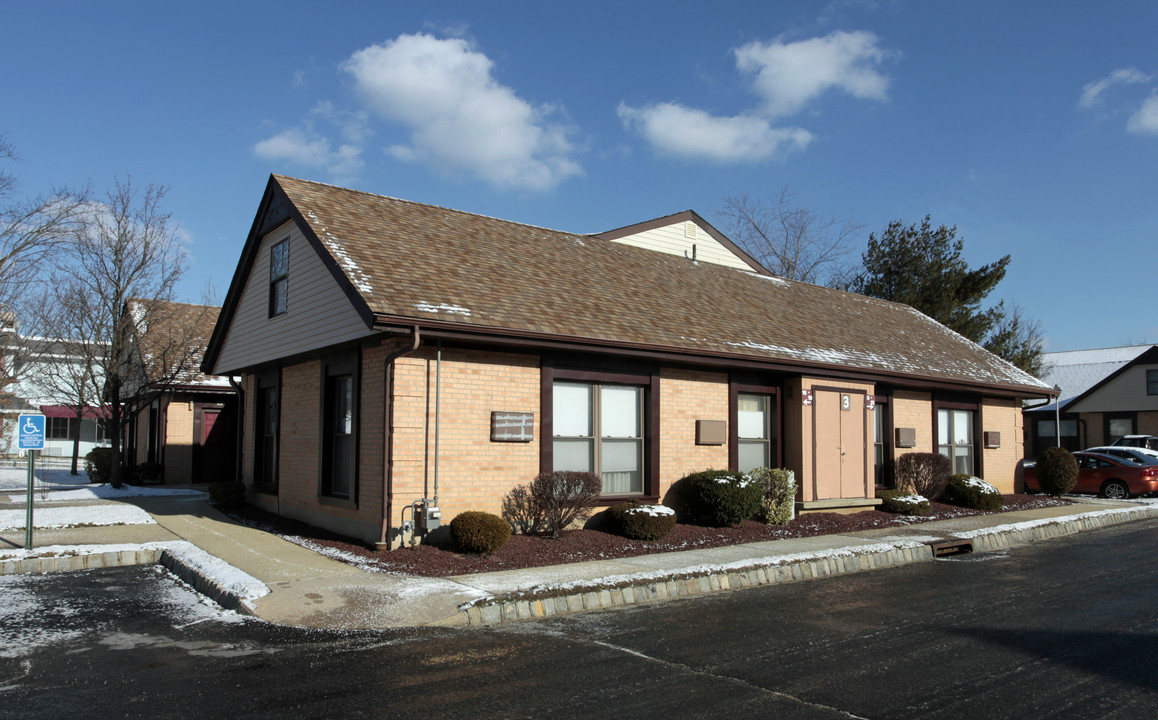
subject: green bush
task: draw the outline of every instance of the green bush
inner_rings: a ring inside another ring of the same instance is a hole
[[[240,508],[245,503],[245,488],[243,483],[239,481],[221,481],[212,483],[208,487],[211,500],[220,508],[224,510],[234,510]]]
[[[707,470],[691,474],[682,479],[692,512],[702,520],[716,526],[739,526],[745,520],[753,517],[760,511],[764,495],[764,486],[746,474],[737,471],[717,470]]]
[[[466,511],[455,517],[450,524],[451,534],[458,546],[466,552],[481,554],[493,553],[507,543],[511,534],[511,526],[506,520],[493,514],[479,511]]]
[[[896,462],[896,471],[897,489],[907,491],[935,501],[940,497],[948,483],[952,468],[949,458],[937,453],[915,453],[901,455]]]
[[[749,476],[764,486],[762,504],[757,516],[768,525],[786,525],[794,518],[794,510],[796,487],[794,472],[784,468],[757,468],[750,471]]]
[[[880,507],[882,511],[896,514],[915,515],[927,514],[930,510],[930,501],[923,496],[903,490],[877,490],[877,497],[883,501]]]
[[[635,501],[630,501],[611,506],[606,512],[614,528],[627,538],[649,541],[662,539],[672,532],[677,523],[675,511],[663,505],[642,504]]]
[[[1055,497],[1059,497],[1072,491],[1076,484],[1078,473],[1078,466],[1076,460],[1070,451],[1060,447],[1047,448],[1038,458],[1036,465],[1036,475],[1038,483],[1043,492]]]
[[[163,468],[159,463],[153,462],[145,462],[138,465],[133,469],[132,476],[133,483],[140,485],[161,483],[163,474]]]
[[[104,484],[110,481],[112,465],[112,453],[110,448],[97,447],[85,455],[85,470],[89,478],[90,483],[97,483]]]
[[[993,511],[1000,510],[1003,505],[1003,497],[997,488],[981,479],[966,473],[952,475],[941,499],[947,503],[963,507],[986,511]]]

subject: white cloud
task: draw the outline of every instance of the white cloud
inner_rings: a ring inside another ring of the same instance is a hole
[[[840,89],[860,99],[887,100],[888,78],[876,69],[886,57],[886,52],[879,45],[874,33],[862,31],[850,32],[837,31],[829,35],[785,44],[777,41],[769,43],[751,42],[733,51],[739,71],[756,73],[753,88],[763,99],[763,111],[770,119],[798,113],[810,101],[831,89]]]
[[[1145,100],[1140,108],[1128,121],[1127,130],[1132,133],[1158,135],[1158,95],[1153,94]]]
[[[365,115],[359,113],[339,112],[330,102],[322,102],[312,109],[309,116],[302,125],[284,130],[255,144],[254,151],[257,156],[268,161],[289,163],[324,172],[339,182],[351,179],[364,165],[362,158],[363,145],[368,133]],[[344,141],[335,146],[328,138],[316,129],[317,121],[336,126]]]
[[[720,162],[755,162],[774,156],[778,151],[804,149],[813,138],[810,132],[796,128],[774,128],[767,119],[752,116],[718,117],[703,111],[672,103],[663,103],[641,108],[633,108],[621,103],[617,113],[626,126],[636,128],[654,147],[662,152],[687,158],[697,158]]]
[[[1150,81],[1152,77],[1132,67],[1118,69],[1102,79],[1089,83],[1084,86],[1078,103],[1079,107],[1093,107],[1099,100],[1099,96],[1111,86],[1126,84],[1143,84]]]
[[[758,108],[732,116],[720,116],[674,103],[659,103],[640,108],[620,104],[618,114],[625,126],[638,132],[659,151],[684,157],[720,162],[761,161],[789,151],[805,149],[814,137],[808,130],[797,127],[776,127],[773,122],[800,112],[809,103],[830,90],[840,90],[862,99],[886,101],[889,79],[876,69],[889,55],[871,32],[839,32],[793,43],[771,42],[752,42],[733,50],[739,72],[754,74],[752,89],[761,100]]]
[[[440,39],[428,34],[402,35],[381,45],[372,45],[354,53],[341,67],[354,78],[356,88],[374,112],[386,119],[410,127],[410,142],[387,149],[392,156],[408,161],[430,163],[445,170],[465,170],[497,186],[546,190],[583,171],[573,157],[575,150],[562,123],[551,121],[557,110],[549,105],[536,106],[518,97],[513,90],[498,83],[491,75],[492,61],[461,38]]]

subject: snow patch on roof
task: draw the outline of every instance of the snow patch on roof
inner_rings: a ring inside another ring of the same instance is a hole
[[[472,311],[468,308],[444,303],[436,305],[425,302],[414,304],[415,309],[421,312],[438,313],[444,313],[466,317],[471,317]]]
[[[373,286],[370,281],[370,276],[361,270],[346,250],[340,239],[331,233],[313,211],[309,210],[307,214],[318,237],[342,269],[345,274],[358,291],[365,295],[373,293]]]

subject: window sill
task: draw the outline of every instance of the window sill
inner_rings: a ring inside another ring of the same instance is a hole
[[[320,504],[330,506],[356,510],[358,506],[356,501],[348,499],[319,495],[318,500]]]

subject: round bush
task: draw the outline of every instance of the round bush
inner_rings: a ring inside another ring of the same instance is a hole
[[[894,514],[917,515],[927,514],[930,510],[930,501],[922,496],[904,491],[892,490],[878,490],[877,497],[882,500],[880,510]]]
[[[671,533],[676,525],[676,515],[674,510],[662,505],[641,504],[631,501],[618,504],[608,508],[607,513],[617,531],[628,538],[649,541],[661,539]]]
[[[686,476],[683,480],[686,488],[686,496],[693,513],[703,521],[718,526],[739,526],[744,520],[754,517],[760,510],[764,494],[764,486],[747,475],[736,471],[718,470],[707,470]]]
[[[1037,459],[1036,472],[1038,483],[1043,492],[1055,497],[1059,497],[1072,491],[1076,483],[1078,475],[1078,466],[1076,460],[1070,451],[1059,447],[1052,447],[1044,451]]]
[[[940,499],[944,502],[962,507],[986,511],[993,511],[1000,510],[1003,505],[1003,497],[997,488],[981,479],[966,473],[952,475],[944,493]]]
[[[466,511],[455,517],[450,524],[452,537],[461,549],[467,552],[481,554],[493,553],[507,543],[511,534],[510,524],[501,517],[486,512],[474,511]]]
[[[110,448],[104,447],[97,447],[85,455],[85,470],[91,483],[108,483],[110,480],[112,464],[112,453]]]

